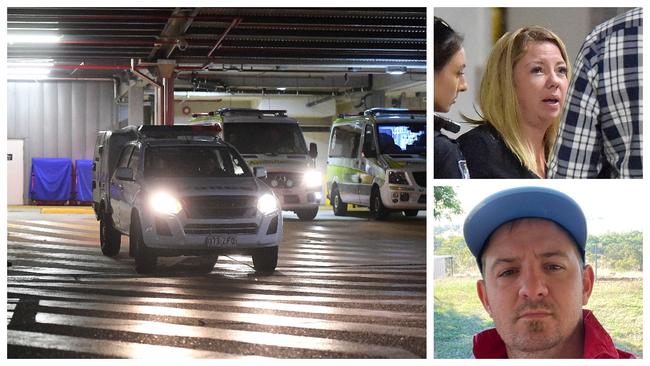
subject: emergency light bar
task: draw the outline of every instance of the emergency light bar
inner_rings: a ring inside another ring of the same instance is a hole
[[[425,115],[427,111],[423,110],[414,110],[398,108],[372,108],[365,111],[354,114],[339,114],[337,118],[343,118],[361,116],[370,116],[393,115]]]
[[[385,114],[392,115],[407,115],[426,114],[426,111],[422,110],[413,110],[398,108],[372,108],[363,112],[363,116],[368,116],[387,115]]]
[[[168,126],[156,126],[146,125],[139,127],[138,132],[142,137],[151,138],[176,138],[180,136],[216,136],[223,130],[219,124],[215,124],[213,125],[190,125]]]
[[[221,115],[239,115],[237,114],[245,115],[247,114],[260,115],[286,116],[286,110],[263,110],[247,108],[222,108],[215,112]]]

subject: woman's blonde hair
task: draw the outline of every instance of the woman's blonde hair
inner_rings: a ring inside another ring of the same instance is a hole
[[[515,64],[524,56],[529,42],[549,42],[557,46],[567,67],[567,78],[570,78],[570,66],[565,46],[561,39],[548,29],[537,26],[529,26],[504,34],[494,46],[488,59],[486,68],[481,81],[479,96],[479,104],[482,112],[480,116],[482,120],[474,121],[480,123],[489,123],[498,131],[509,148],[528,169],[537,172],[537,160],[532,146],[524,139],[520,125],[520,118],[518,104],[513,78]],[[545,157],[547,158],[555,142],[560,120],[559,116],[546,131],[544,138]]]

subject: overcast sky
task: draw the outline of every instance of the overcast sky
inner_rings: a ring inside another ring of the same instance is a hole
[[[489,195],[507,188],[522,186],[542,186],[562,191],[574,199],[582,208],[586,216],[589,234],[601,234],[608,231],[618,231],[641,230],[650,223],[646,196],[650,195],[647,188],[644,188],[640,181],[629,180],[545,180],[543,184],[539,181],[519,180],[485,180],[483,181],[471,181],[453,186],[462,205],[464,213],[453,218],[451,222],[462,225],[465,217],[477,203]]]

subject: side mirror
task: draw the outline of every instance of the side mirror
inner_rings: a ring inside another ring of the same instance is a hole
[[[317,149],[317,144],[313,142],[309,144],[309,156],[314,159],[316,158],[318,154]]]
[[[253,169],[255,177],[258,178],[263,179],[267,177],[267,172],[265,168],[263,167],[254,167]]]
[[[134,181],[134,174],[132,169],[127,167],[121,167],[117,169],[115,173],[115,177],[119,180]]]

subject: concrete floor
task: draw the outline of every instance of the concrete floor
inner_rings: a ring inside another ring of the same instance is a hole
[[[149,358],[154,357],[195,358],[270,357],[293,358],[419,358],[426,357],[426,218],[423,213],[413,219],[396,215],[387,222],[370,221],[366,210],[353,211],[349,217],[335,217],[330,208],[324,208],[313,222],[301,222],[291,213],[284,214],[285,234],[280,249],[278,269],[271,275],[260,275],[253,270],[250,256],[222,256],[208,275],[195,272],[196,257],[162,258],[159,272],[144,277],[135,273],[132,260],[123,250],[116,258],[102,256],[98,241],[98,224],[92,213],[44,213],[36,207],[10,207],[8,211],[8,258],[12,263],[7,277],[8,319],[8,358]],[[123,248],[128,248],[128,238],[123,237]]]

